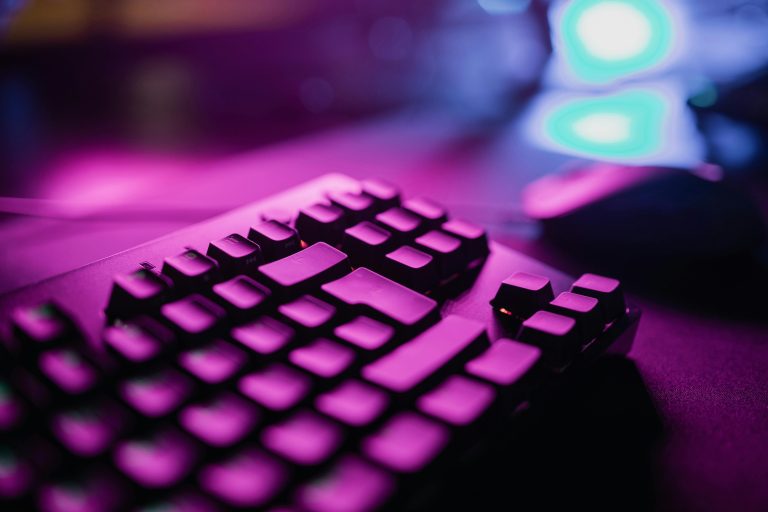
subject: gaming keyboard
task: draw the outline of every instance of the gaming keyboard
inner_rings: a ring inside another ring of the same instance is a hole
[[[396,187],[376,179],[362,182],[334,174],[2,297],[0,304],[2,335],[0,398],[0,509],[57,512],[144,510],[196,512],[236,509],[298,510],[323,512],[407,509],[429,482],[436,482],[481,440],[492,439],[569,373],[589,369],[590,361],[605,352],[627,354],[639,319],[639,310],[626,304],[619,281],[590,273],[575,279],[489,240],[483,228],[450,216],[441,205],[425,198],[403,198]]]

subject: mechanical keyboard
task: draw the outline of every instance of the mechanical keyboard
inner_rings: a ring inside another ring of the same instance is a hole
[[[619,281],[590,273],[575,279],[489,240],[483,228],[450,216],[442,206],[425,198],[402,198],[398,188],[379,180],[358,181],[334,173],[170,235],[12,293],[0,298],[0,368],[0,508],[57,512],[136,510],[212,511],[234,509],[298,510],[323,512],[413,508],[421,489],[441,479],[473,446],[514,426],[515,418],[568,375],[585,369],[600,354],[629,352],[640,312],[626,303]]]

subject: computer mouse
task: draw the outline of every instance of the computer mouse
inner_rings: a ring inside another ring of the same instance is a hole
[[[526,215],[541,222],[546,239],[570,250],[634,261],[638,259],[679,265],[688,262],[703,262],[741,256],[756,251],[766,240],[766,225],[759,210],[745,193],[718,179],[717,167],[705,163],[694,169],[651,166],[635,166],[605,163],[589,163],[555,174],[549,175],[529,185],[523,192],[523,209]]]

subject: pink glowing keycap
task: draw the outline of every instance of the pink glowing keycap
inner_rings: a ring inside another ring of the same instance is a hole
[[[456,219],[445,222],[440,228],[450,235],[462,241],[463,249],[467,251],[469,259],[472,260],[485,256],[489,252],[487,235],[484,229],[478,226],[466,221]]]
[[[318,396],[315,402],[316,408],[321,412],[351,426],[357,427],[366,425],[377,419],[387,406],[389,401],[385,393],[365,383],[355,380],[349,380],[341,384],[334,389]]]
[[[254,352],[263,355],[270,355],[280,350],[290,342],[294,335],[294,330],[286,325],[270,317],[264,316],[246,324],[240,326],[233,329],[231,333],[233,340]]]
[[[491,405],[495,397],[495,391],[491,386],[462,376],[451,376],[437,388],[419,398],[417,405],[420,411],[457,426],[469,425],[481,416]]]
[[[164,369],[150,374],[134,377],[121,383],[119,387],[119,393],[123,400],[136,410],[145,416],[154,418],[163,416],[172,412],[184,402],[191,392],[192,385],[189,379],[175,370],[169,369]]]
[[[259,415],[254,405],[231,393],[223,393],[209,400],[189,405],[179,413],[179,422],[184,429],[205,443],[217,447],[226,447],[238,442],[251,432],[258,420]]]
[[[422,219],[414,214],[399,207],[394,207],[376,215],[375,219],[377,223],[393,234],[394,238],[401,243],[418,235],[423,225]]]
[[[226,381],[233,377],[245,364],[247,359],[246,354],[241,350],[222,340],[214,340],[213,342],[205,346],[188,350],[179,355],[179,365],[193,376],[206,384],[218,384]]]
[[[262,432],[262,441],[267,448],[285,458],[297,464],[304,465],[316,465],[326,460],[339,446],[342,440],[342,433],[338,426],[323,418],[309,411],[300,411],[281,423],[269,426]]]
[[[383,269],[388,276],[412,289],[419,291],[429,290],[436,286],[440,277],[440,271],[437,261],[429,254],[409,245],[403,245],[386,255],[383,264]]]
[[[336,311],[334,307],[327,303],[309,295],[305,295],[295,300],[278,307],[278,312],[292,321],[300,327],[306,329],[313,329],[318,328],[328,323],[333,317]]]
[[[168,428],[147,437],[135,438],[121,442],[116,448],[114,454],[114,461],[119,470],[139,484],[151,488],[165,488],[173,485],[183,478],[190,470],[197,456],[195,448],[190,440],[174,429]]]
[[[606,320],[612,320],[621,315],[625,312],[626,306],[621,284],[618,280],[611,278],[593,274],[584,274],[579,279],[574,282],[571,291],[578,294],[590,296],[596,298],[600,302],[600,306]]]
[[[225,314],[223,309],[204,297],[199,295],[192,295],[183,299],[163,305],[161,308],[161,312],[164,318],[175,328],[184,335],[194,336],[198,336],[212,331],[223,318]]]
[[[255,448],[248,448],[237,452],[233,457],[223,461],[209,465],[202,470],[199,475],[199,482],[204,490],[230,506],[246,508],[263,506],[273,498],[282,488],[286,482],[287,473],[283,465],[277,462],[274,458]]]
[[[377,432],[363,440],[362,447],[363,451],[367,457],[393,470],[407,473],[419,471],[432,461],[442,451],[449,439],[449,433],[447,428],[441,425],[414,413],[406,412],[401,413],[390,420]]]
[[[516,272],[508,277],[500,284],[497,292],[491,303],[495,308],[502,309],[515,316],[525,319],[536,311],[545,307],[554,297],[550,281],[547,277],[521,272]]]
[[[19,457],[19,454],[11,446],[0,445],[0,487],[0,498],[13,499],[21,496],[28,491],[35,479],[35,475],[31,465],[31,461]]]
[[[224,282],[214,285],[212,289],[215,299],[229,311],[236,314],[251,314],[262,309],[272,293],[266,287],[258,283],[246,276],[241,275]]]
[[[126,417],[125,412],[112,402],[102,401],[88,405],[84,405],[62,411],[54,415],[52,419],[51,430],[58,440],[71,452],[81,457],[92,457],[107,451],[125,426]]]
[[[402,208],[420,217],[431,227],[437,227],[447,220],[447,212],[442,206],[427,198],[420,197],[409,199],[403,202]]]
[[[58,388],[71,395],[81,394],[93,388],[97,381],[97,374],[93,367],[75,350],[66,348],[48,350],[40,356],[40,370],[47,379]]]
[[[347,256],[342,252],[323,242],[319,242],[307,248],[278,260],[259,267],[259,271],[269,279],[274,291],[289,295],[300,292],[329,280],[337,278],[344,274],[349,268]]]
[[[576,325],[576,321],[572,318],[547,311],[539,311],[523,322],[519,337],[520,341],[541,347],[546,356],[554,362],[563,362],[566,358],[570,357],[577,351],[580,340]]]
[[[289,355],[290,362],[299,367],[313,374],[323,378],[332,378],[338,376],[351,365],[354,359],[354,351],[347,347],[324,338],[320,338],[302,347],[293,350]]]
[[[309,512],[365,512],[379,509],[386,501],[394,489],[394,480],[392,476],[357,457],[349,454],[340,460],[327,472],[302,486],[297,492],[296,501],[300,508]]]
[[[170,333],[148,318],[142,318],[141,320],[128,323],[119,323],[108,327],[104,330],[103,337],[107,349],[119,359],[126,363],[135,364],[145,363],[156,358],[164,347],[164,343],[169,340]],[[158,333],[164,333],[164,337],[156,336],[154,330],[150,332],[150,326],[158,330]]]
[[[273,364],[264,368],[246,375],[239,380],[238,388],[241,393],[266,408],[275,411],[282,411],[294,406],[306,396],[310,388],[310,380],[306,375],[280,364]]]
[[[119,504],[125,499],[125,490],[115,475],[101,471],[90,474],[65,478],[67,479],[47,483],[42,486],[38,494],[38,505],[41,512],[111,512],[119,508]]]
[[[358,316],[352,320],[337,327],[334,331],[335,336],[344,341],[367,351],[377,350],[391,340],[395,333],[395,329],[388,325],[365,316]]]
[[[537,347],[506,339],[500,339],[495,342],[482,354],[468,363],[465,368],[468,373],[501,386],[509,386],[520,380],[539,361],[542,351]]]
[[[12,311],[11,317],[16,333],[21,337],[41,346],[52,343],[61,339],[70,331],[70,324],[62,310],[55,304],[47,302],[30,307],[19,307]]]

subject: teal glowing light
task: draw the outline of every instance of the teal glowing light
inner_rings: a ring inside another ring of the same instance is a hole
[[[559,45],[566,62],[577,77],[589,83],[605,83],[650,69],[662,62],[672,49],[673,39],[673,25],[670,14],[658,0],[573,0],[564,7],[559,24]]]

